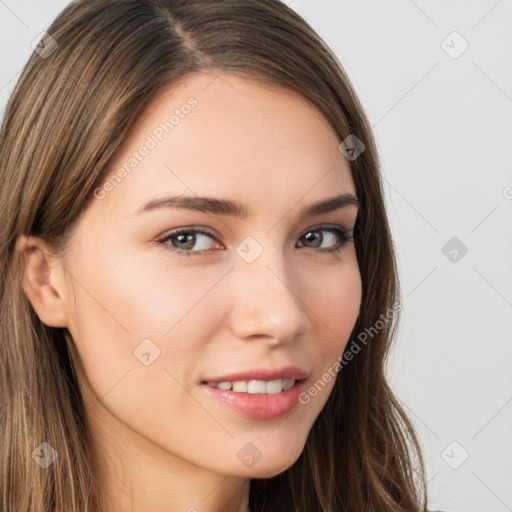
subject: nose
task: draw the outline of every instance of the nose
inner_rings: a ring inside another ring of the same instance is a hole
[[[244,261],[238,261],[231,278],[236,292],[233,298],[236,304],[231,316],[231,325],[235,335],[241,339],[265,337],[273,346],[289,342],[305,332],[311,324],[307,314],[308,309],[300,293],[300,278],[281,257],[271,258],[266,250],[266,257],[261,257],[249,264]]]

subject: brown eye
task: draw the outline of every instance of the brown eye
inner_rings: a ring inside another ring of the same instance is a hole
[[[307,247],[314,248],[321,248],[323,244],[325,252],[331,252],[338,251],[350,241],[354,238],[348,235],[347,231],[340,227],[323,227],[319,228],[310,229],[301,236],[302,241],[303,240]],[[329,233],[326,235],[321,233]]]
[[[218,243],[213,233],[204,229],[190,228],[180,228],[169,233],[158,241],[159,243],[164,244],[167,248],[180,254],[188,256],[193,255],[202,255]],[[214,241],[213,245],[209,240]]]

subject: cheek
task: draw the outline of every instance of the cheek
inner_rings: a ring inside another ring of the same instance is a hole
[[[192,418],[199,413],[197,405],[181,387],[187,387],[201,351],[200,342],[207,338],[206,314],[213,315],[211,300],[201,301],[219,278],[211,273],[205,282],[199,279],[192,284],[190,278],[193,272],[180,272],[178,267],[163,269],[130,257],[117,258],[111,253],[95,256],[101,264],[92,271],[85,268],[86,258],[82,260],[83,267],[75,266],[74,274],[83,276],[79,286],[75,286],[75,300],[72,325],[69,329],[76,343],[85,374],[81,375],[84,395],[87,402],[94,406],[100,397],[107,409],[119,419],[133,428],[150,434],[161,430],[162,424],[175,426],[178,431],[185,425],[177,425],[171,418],[179,410],[184,416]]]
[[[94,268],[94,272],[83,271],[87,276],[87,293],[82,289],[77,291],[82,301],[81,308],[77,307],[79,316],[94,316],[96,324],[111,329],[115,329],[134,340],[152,336],[161,340],[184,319],[191,314],[196,306],[216,283],[222,273],[211,269],[202,271],[199,267],[184,268],[177,264],[156,264],[140,257],[132,256],[124,256],[118,259],[102,259],[101,267]]]
[[[80,284],[74,286],[75,301],[72,307],[72,325],[70,329],[89,377],[98,385],[98,393],[108,388],[129,369],[146,368],[142,362],[151,362],[149,368],[166,369],[180,368],[183,375],[187,375],[196,360],[200,342],[208,338],[210,323],[222,317],[222,307],[214,288],[225,273],[225,269],[195,266],[185,267],[170,263],[155,263],[134,255],[120,255],[110,250],[94,253],[94,261],[102,263],[90,268],[93,254],[85,255],[75,264],[73,274],[82,276]]]
[[[317,335],[321,340],[322,352],[326,355],[335,357],[340,354],[346,344],[358,317],[362,296],[362,285],[359,270],[355,263],[341,268],[340,272],[332,272],[321,279],[318,279],[316,288],[306,295],[317,322]]]
[[[315,359],[316,374],[298,400],[307,408],[312,423],[324,407],[334,387],[339,369],[339,361],[349,341],[350,336],[358,317],[362,296],[362,285],[359,271],[357,265],[346,266],[340,273],[331,272],[328,279],[318,280],[317,284],[322,283],[321,291],[317,289],[316,293],[312,292],[306,295],[311,302],[313,312],[309,317],[314,320],[313,332],[314,348],[310,347],[311,357]]]

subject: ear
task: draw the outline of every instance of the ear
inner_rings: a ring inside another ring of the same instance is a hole
[[[42,322],[48,326],[55,327],[64,327],[68,325],[64,299],[66,288],[61,260],[52,255],[45,242],[41,239],[36,237],[23,235],[18,239],[16,248],[22,265],[22,288]]]

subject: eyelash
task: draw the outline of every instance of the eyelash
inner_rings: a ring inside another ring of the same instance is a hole
[[[167,249],[181,256],[205,256],[207,251],[208,250],[200,251],[186,250],[175,247],[166,243],[168,241],[181,234],[204,234],[209,236],[218,242],[216,235],[213,231],[207,228],[182,227],[176,229],[162,238],[158,239],[157,243],[161,244]],[[299,238],[301,238],[310,232],[321,231],[329,231],[336,234],[340,241],[333,249],[319,249],[319,252],[329,253],[335,255],[341,251],[346,245],[348,243],[354,240],[353,235],[349,235],[347,231],[339,226],[319,226],[309,229]]]

